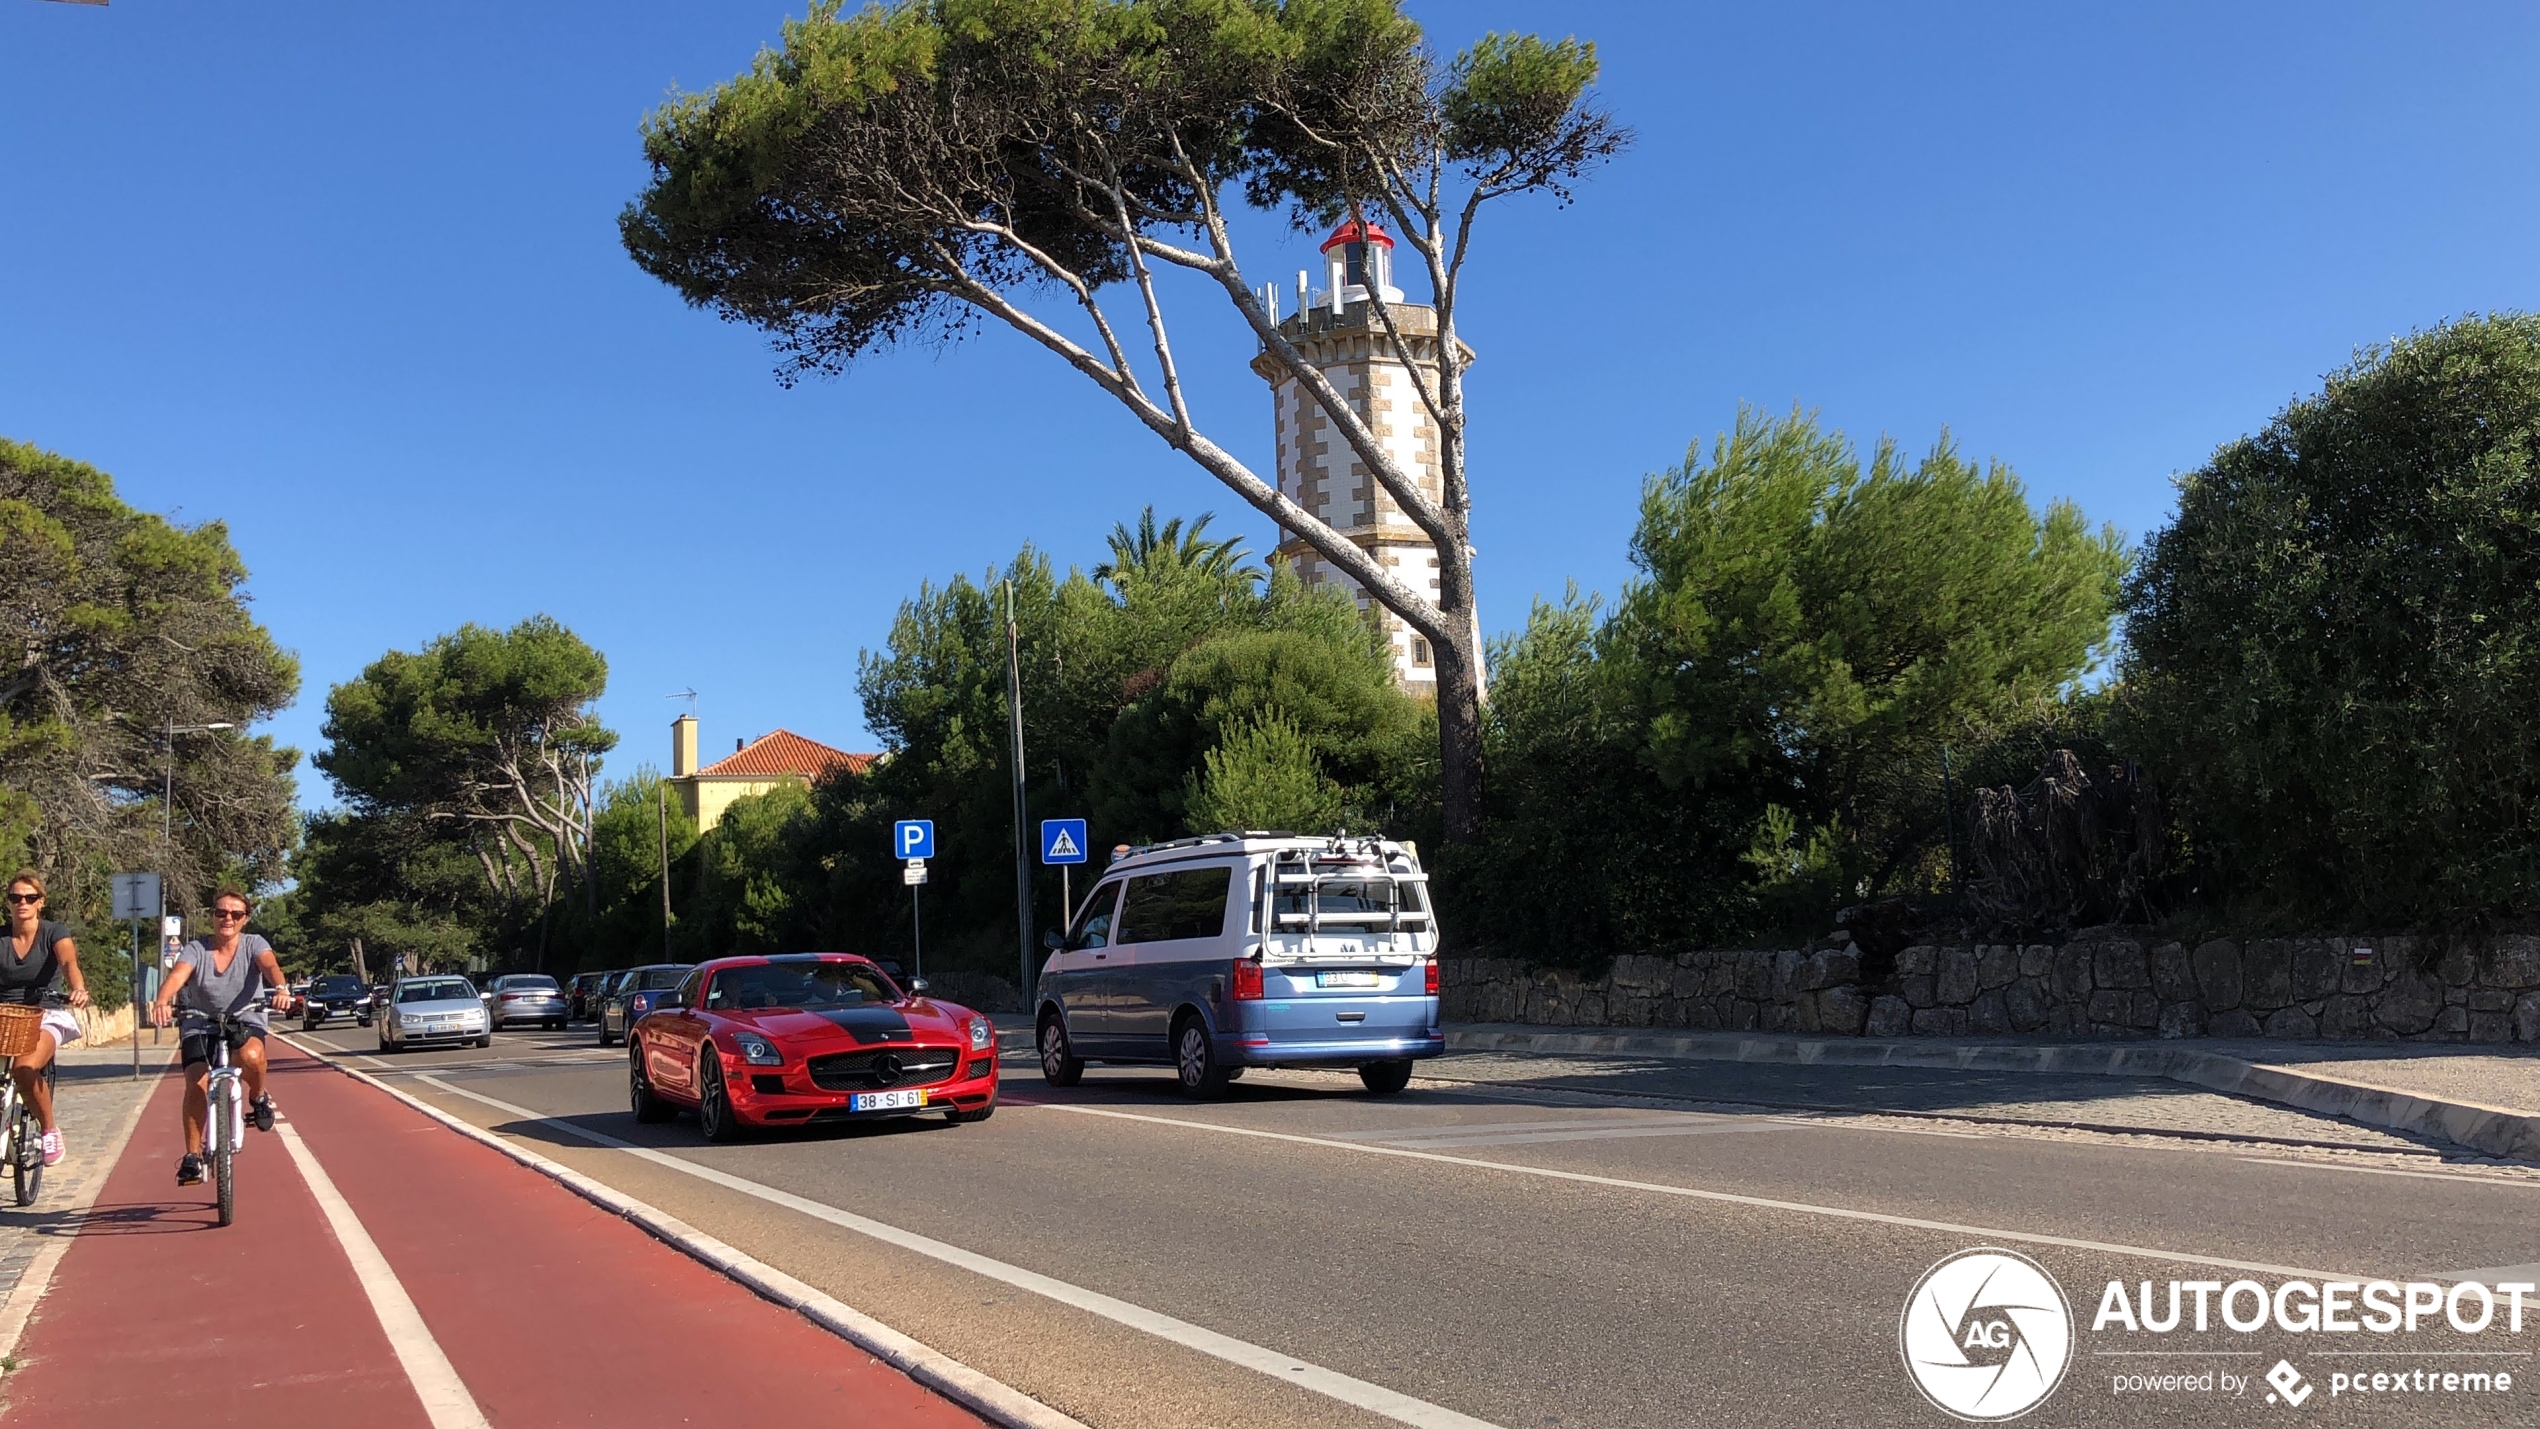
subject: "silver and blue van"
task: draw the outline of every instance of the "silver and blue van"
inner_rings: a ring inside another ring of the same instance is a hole
[[[1248,1067],[1356,1068],[1369,1091],[1388,1095],[1407,1086],[1414,1060],[1443,1052],[1437,981],[1438,929],[1414,847],[1383,839],[1230,832],[1141,848],[1112,863],[1060,933],[1052,932],[1036,991],[1036,1030],[1044,1077],[1055,1086],[1074,1085],[1087,1064],[1172,1066],[1187,1093],[1213,1097]]]

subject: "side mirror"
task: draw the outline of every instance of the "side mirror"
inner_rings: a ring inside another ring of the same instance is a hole
[[[913,995],[923,995],[929,990],[930,984],[928,980],[922,977],[913,977],[907,980],[906,988]]]
[[[1064,933],[1056,928],[1045,931],[1041,941],[1044,948],[1052,952],[1065,951],[1067,939]]]

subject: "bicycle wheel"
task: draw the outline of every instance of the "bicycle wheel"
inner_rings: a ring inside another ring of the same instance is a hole
[[[216,1193],[218,1224],[225,1227],[231,1225],[234,1218],[234,1186],[233,1171],[234,1149],[231,1144],[231,1110],[225,1097],[211,1119],[210,1138]]]
[[[31,1107],[20,1105],[15,1115],[15,1133],[12,1139],[13,1187],[16,1206],[23,1207],[31,1205],[39,1194],[45,1170],[42,1157],[40,1121]]]

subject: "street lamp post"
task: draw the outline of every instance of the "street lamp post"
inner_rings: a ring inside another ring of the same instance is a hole
[[[160,882],[160,917],[161,937],[165,936],[167,892],[173,874],[173,743],[177,735],[217,732],[236,728],[232,722],[214,722],[191,725],[178,725],[171,720],[165,727],[164,751],[162,872]],[[136,1015],[134,1037],[137,1048],[139,1026],[138,1013],[142,991],[142,979],[138,940],[136,940],[131,994]],[[154,1045],[157,1039],[154,1027]]]

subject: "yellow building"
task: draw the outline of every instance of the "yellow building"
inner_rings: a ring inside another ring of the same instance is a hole
[[[846,752],[780,729],[755,740],[736,740],[734,753],[710,766],[698,767],[698,723],[694,715],[682,715],[673,722],[672,772],[668,780],[701,833],[714,827],[734,800],[766,792],[784,783],[808,783],[834,770],[860,774],[869,769],[879,756]]]

